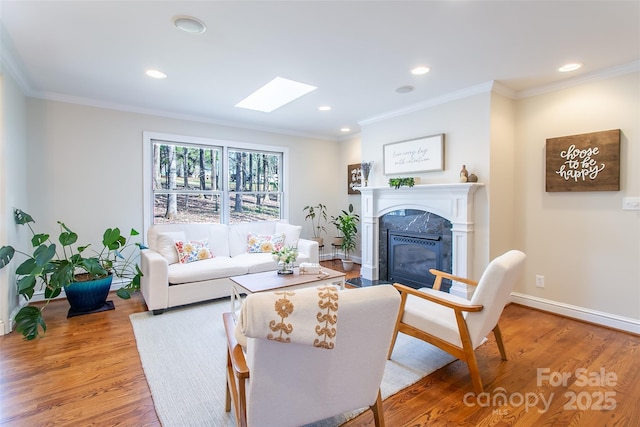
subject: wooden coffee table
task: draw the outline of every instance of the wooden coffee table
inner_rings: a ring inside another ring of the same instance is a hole
[[[322,268],[320,274],[299,274],[299,268],[296,267],[293,274],[285,275],[279,275],[276,271],[272,271],[229,277],[233,283],[231,297],[231,304],[232,312],[236,312],[235,300],[242,301],[240,295],[242,293],[248,294],[262,292],[273,291],[283,289],[298,289],[329,284],[337,285],[344,290],[345,282],[345,273],[326,268]]]

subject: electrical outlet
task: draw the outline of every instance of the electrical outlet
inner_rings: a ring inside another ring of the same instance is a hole
[[[623,200],[623,210],[640,210],[640,197],[624,197]]]
[[[536,287],[543,288],[545,287],[544,280],[544,276],[542,275],[536,275],[535,282]]]

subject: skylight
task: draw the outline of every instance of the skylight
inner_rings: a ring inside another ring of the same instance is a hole
[[[265,112],[271,112],[284,105],[316,89],[317,87],[287,79],[281,77],[277,77],[235,105],[237,107]]]

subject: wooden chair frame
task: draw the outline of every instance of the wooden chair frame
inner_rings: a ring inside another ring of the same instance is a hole
[[[235,321],[233,313],[223,313],[223,320],[227,337],[228,349],[226,383],[225,411],[230,412],[232,405],[236,421],[236,425],[240,427],[247,427],[246,407],[246,380],[250,378],[250,374],[242,348],[237,342],[234,335]],[[385,427],[381,393],[379,389],[375,404],[369,407],[373,412],[375,427]]]
[[[463,312],[478,312],[483,310],[483,305],[463,305],[430,294],[426,294],[415,289],[395,282],[393,286],[401,292],[401,304],[388,356],[390,360],[396,340],[398,332],[405,333],[434,345],[466,363],[469,369],[475,393],[483,393],[483,386],[468,327]],[[402,322],[406,301],[409,294],[450,308],[454,311],[457,324],[462,344],[460,347]],[[477,286],[478,282],[433,269],[429,271],[436,277],[433,288],[439,291],[443,278],[446,278],[473,286]],[[507,360],[506,353],[498,324],[496,323],[493,330],[502,360]]]

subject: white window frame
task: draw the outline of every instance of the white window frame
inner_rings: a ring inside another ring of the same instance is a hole
[[[282,154],[281,174],[282,196],[280,215],[281,219],[289,217],[289,209],[288,172],[289,152],[288,147],[205,138],[155,132],[143,131],[143,235],[145,244],[148,229],[154,222],[153,195],[152,187],[153,179],[153,145],[155,141],[165,141],[169,144],[186,144],[217,147],[222,149],[221,164],[222,179],[221,198],[227,198],[221,204],[222,208],[221,215],[221,223],[228,224],[230,216],[229,209],[229,189],[227,185],[229,181],[228,160],[229,149],[237,149],[251,151],[261,151],[278,153]]]

